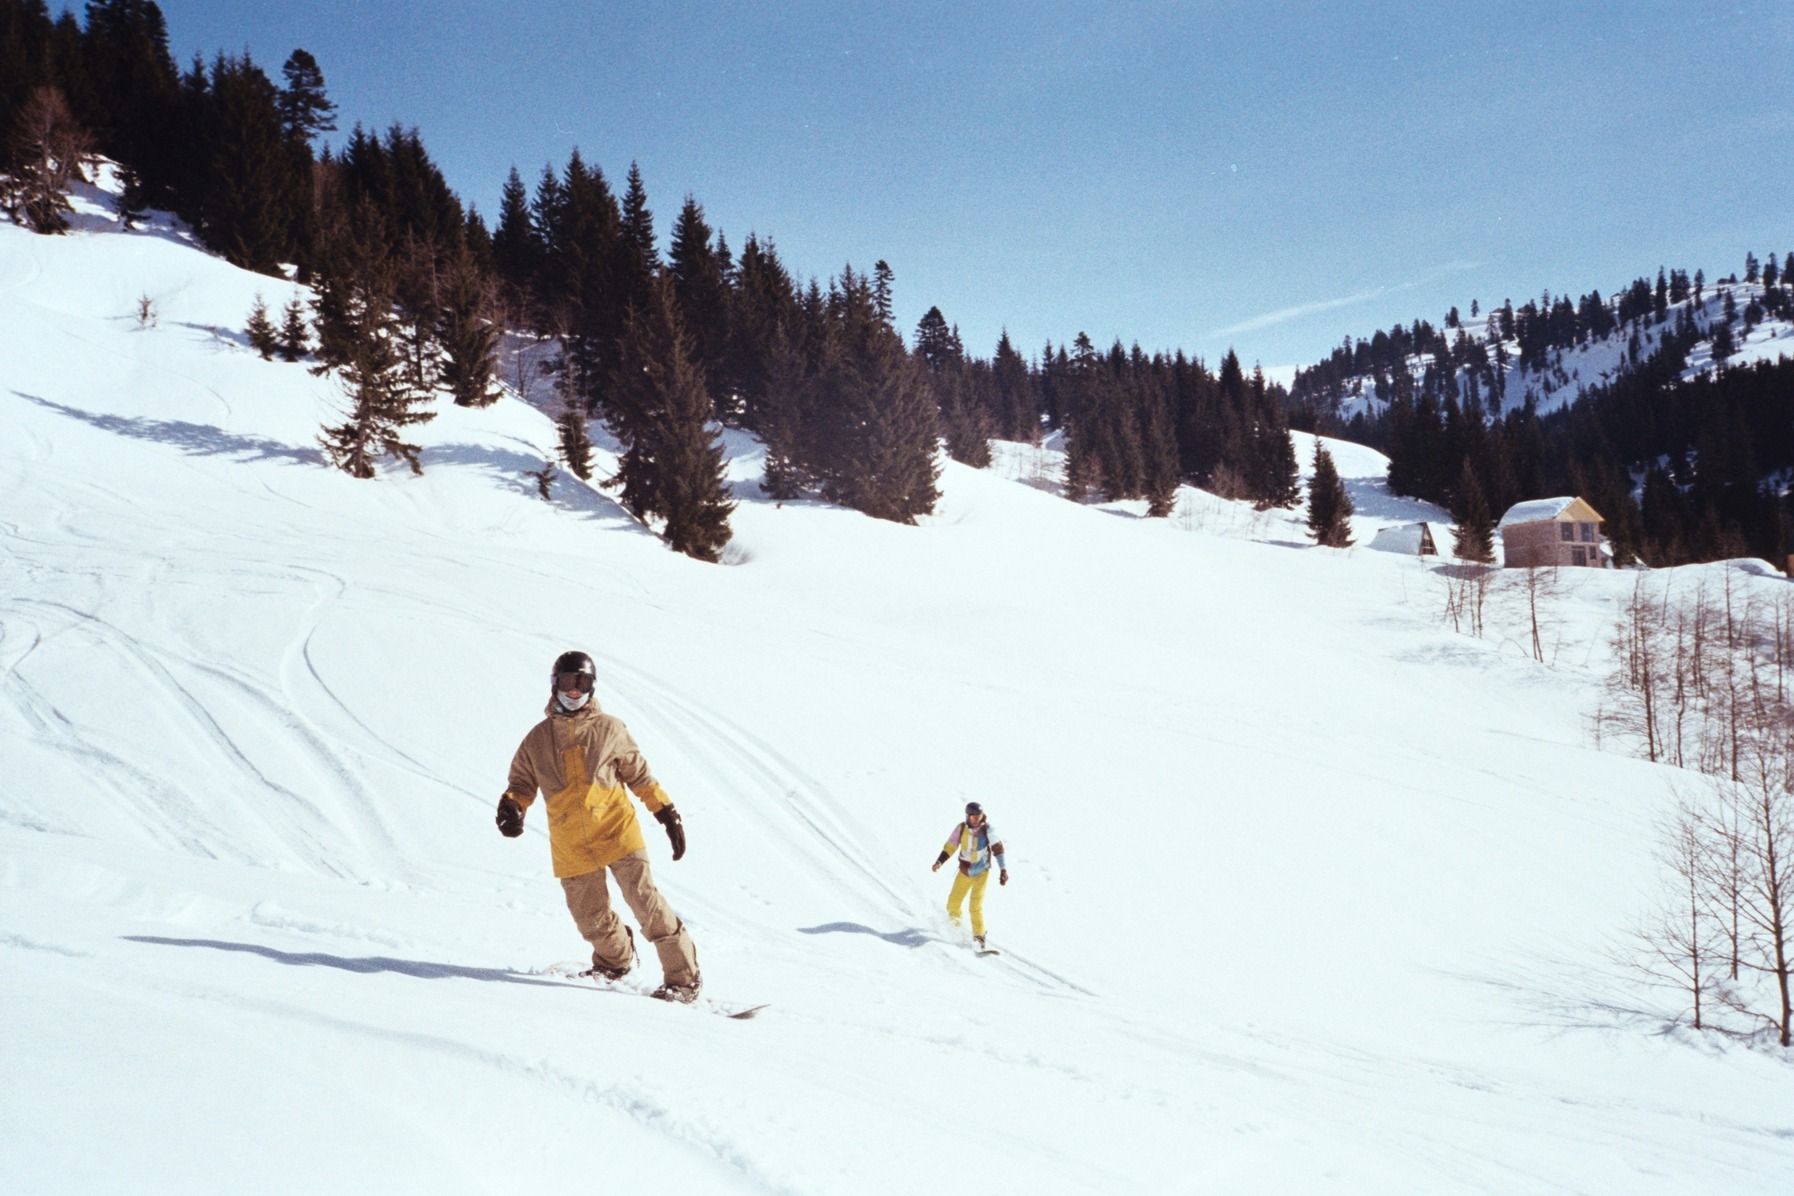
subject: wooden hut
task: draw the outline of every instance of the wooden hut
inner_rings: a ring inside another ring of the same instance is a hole
[[[1498,525],[1502,540],[1504,566],[1509,567],[1605,567],[1609,553],[1600,531],[1602,516],[1580,497],[1557,497],[1519,503],[1508,510]]]
[[[1454,541],[1448,524],[1424,521],[1389,526],[1378,531],[1367,546],[1374,550],[1408,555],[1452,557]]]

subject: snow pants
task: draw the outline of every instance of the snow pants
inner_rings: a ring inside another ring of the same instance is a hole
[[[956,873],[947,903],[947,912],[956,925],[960,922],[962,906],[969,892],[972,929],[974,936],[981,937],[986,933],[983,915],[983,900],[991,873],[989,869],[973,877],[962,873]]]
[[[609,870],[649,943],[656,947],[666,983],[673,985],[689,985],[697,981],[699,973],[694,943],[653,883],[646,851],[636,851],[609,864]],[[591,945],[594,965],[607,968],[626,968],[633,960],[633,945],[618,914],[612,909],[604,868],[561,880],[569,909],[582,937]]]

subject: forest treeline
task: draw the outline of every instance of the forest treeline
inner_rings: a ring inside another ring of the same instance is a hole
[[[1169,514],[1178,481],[1190,479],[1263,504],[1292,505],[1299,494],[1281,391],[1228,355],[1214,372],[1197,360],[1075,340],[1026,357],[1004,335],[987,359],[967,352],[955,327],[931,307],[907,342],[892,318],[893,271],[884,263],[807,280],[782,261],[772,238],[749,234],[736,252],[687,195],[662,245],[643,179],[632,165],[620,191],[576,150],[564,164],[545,166],[532,188],[513,168],[490,226],[450,188],[415,130],[397,124],[381,135],[358,127],[327,145],[336,117],[318,61],[298,48],[273,78],[245,52],[175,67],[161,10],[146,0],[98,0],[52,19],[43,0],[0,0],[0,201],[13,219],[49,234],[68,227],[70,184],[92,154],[112,159],[122,174],[119,214],[129,225],[151,208],[175,212],[213,250],[245,269],[277,275],[289,264],[317,295],[309,312],[251,313],[251,339],[267,353],[305,354],[344,383],[350,409],[322,438],[332,460],[355,476],[372,476],[382,456],[421,465],[404,429],[429,418],[434,396],[477,407],[495,399],[506,335],[552,345],[564,465],[583,478],[592,473],[588,419],[602,419],[624,449],[613,485],[626,505],[684,551],[713,560],[726,540],[730,497],[712,421],[756,432],[766,445],[765,491],[782,500],[810,494],[904,522],[932,511],[938,495],[937,446],[976,466],[988,462],[993,435],[1029,441],[1062,432],[1073,497],[1146,498],[1154,515]]]
[[[0,209],[41,233],[68,228],[71,186],[96,154],[119,168],[118,214],[128,226],[152,208],[176,213],[209,248],[250,271],[295,274],[316,296],[307,309],[248,313],[251,340],[339,380],[348,408],[321,438],[334,463],[367,478],[384,457],[422,466],[405,430],[430,418],[437,398],[477,408],[498,397],[501,363],[539,346],[558,390],[561,463],[583,479],[593,474],[589,420],[602,419],[622,449],[617,471],[602,484],[683,552],[715,560],[727,538],[732,499],[716,423],[756,433],[767,450],[762,489],[780,500],[813,495],[892,520],[914,522],[938,499],[937,446],[972,466],[990,461],[990,439],[1061,438],[1068,497],[1144,500],[1152,516],[1170,514],[1180,481],[1267,507],[1300,499],[1290,426],[1362,441],[1389,453],[1391,488],[1466,512],[1555,493],[1581,493],[1602,511],[1619,557],[1664,564],[1749,553],[1780,560],[1791,546],[1776,471],[1794,468],[1787,366],[1759,366],[1689,382],[1679,378],[1690,350],[1705,339],[1720,362],[1760,319],[1788,310],[1793,261],[1746,259],[1747,302],[1740,311],[1723,279],[1723,315],[1709,317],[1704,275],[1664,270],[1611,296],[1551,297],[1396,327],[1341,346],[1284,390],[1228,352],[1212,370],[1202,359],[1076,338],[1026,354],[1004,332],[988,358],[969,351],[938,307],[905,336],[892,317],[893,270],[884,262],[808,279],[783,261],[772,238],[750,233],[735,250],[689,194],[662,238],[642,175],[632,164],[620,187],[576,151],[528,184],[512,169],[491,224],[456,196],[413,127],[339,134],[320,63],[297,48],[273,76],[244,52],[174,64],[160,8],[147,0],[97,0],[53,18],[43,0],[0,0]],[[1508,387],[1549,370],[1561,349],[1616,334],[1629,337],[1626,370],[1548,415]],[[1341,404],[1366,391],[1379,401],[1343,420]]]

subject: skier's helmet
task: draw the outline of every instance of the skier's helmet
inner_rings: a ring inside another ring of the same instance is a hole
[[[983,813],[982,807],[980,803],[975,801],[968,802],[965,808],[965,813],[968,817],[974,815],[979,815]]]
[[[595,682],[595,666],[592,660],[586,653],[578,651],[563,652],[556,660],[551,673],[551,685],[555,693],[569,692],[591,693]]]

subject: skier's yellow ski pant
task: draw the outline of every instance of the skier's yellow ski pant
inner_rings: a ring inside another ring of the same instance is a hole
[[[970,910],[973,934],[980,937],[984,935],[983,903],[986,887],[992,872],[987,870],[971,877],[961,873],[955,876],[947,902],[947,912],[956,924],[960,922],[962,906],[968,893],[970,894]]]

